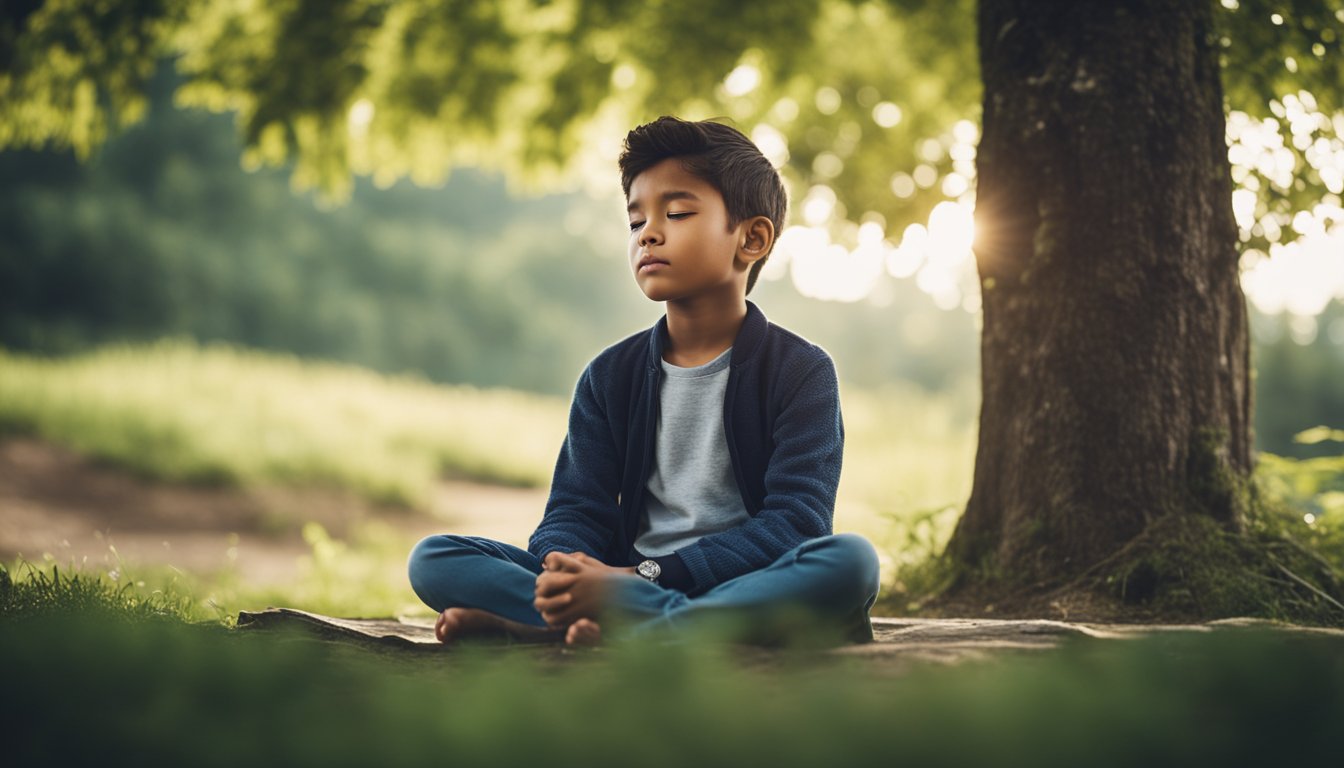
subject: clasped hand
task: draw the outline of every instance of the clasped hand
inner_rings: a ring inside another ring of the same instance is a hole
[[[611,587],[611,580],[618,575],[634,575],[634,569],[609,566],[596,559],[581,552],[568,553],[550,552],[543,561],[544,570],[536,579],[534,606],[551,627],[565,627],[582,618],[596,620],[606,605]]]

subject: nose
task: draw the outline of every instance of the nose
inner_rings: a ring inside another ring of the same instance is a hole
[[[647,246],[653,244],[661,244],[663,241],[660,228],[656,226],[653,221],[647,221],[640,231],[638,241],[640,246]]]

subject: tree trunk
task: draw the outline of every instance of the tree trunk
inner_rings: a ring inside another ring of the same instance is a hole
[[[1247,318],[1240,283],[1217,43],[1210,0],[1043,2],[1036,0],[980,0],[978,30],[984,89],[983,136],[978,153],[976,253],[983,291],[982,414],[972,496],[948,549],[963,574],[1000,575],[1018,586],[1080,572],[1123,547],[1151,523],[1167,516],[1206,515],[1236,531],[1243,520],[1251,458],[1251,410]]]

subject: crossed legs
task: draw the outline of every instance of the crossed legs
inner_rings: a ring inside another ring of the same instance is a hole
[[[849,533],[813,539],[783,555],[768,567],[727,581],[694,598],[634,577],[617,577],[618,585],[611,592],[609,611],[622,619],[630,634],[666,634],[717,620],[746,619],[770,630],[774,616],[804,616],[823,625],[866,631],[868,610],[877,596],[879,563],[870,543]],[[435,633],[446,642],[472,634],[500,634],[522,639],[586,642],[596,638],[596,623],[581,620],[564,629],[551,629],[533,605],[536,579],[543,569],[540,561],[529,552],[513,546],[478,537],[441,535],[423,539],[412,551],[408,565],[411,585],[422,601],[441,614]]]

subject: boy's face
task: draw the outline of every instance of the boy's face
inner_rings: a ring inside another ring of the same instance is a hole
[[[631,184],[628,197],[630,232],[628,251],[636,282],[647,297],[655,301],[673,302],[718,297],[731,301],[740,301],[745,295],[745,281],[750,262],[741,258],[740,248],[744,241],[742,224],[729,229],[729,217],[721,194],[709,183],[687,172],[675,157],[663,161],[640,174]]]

